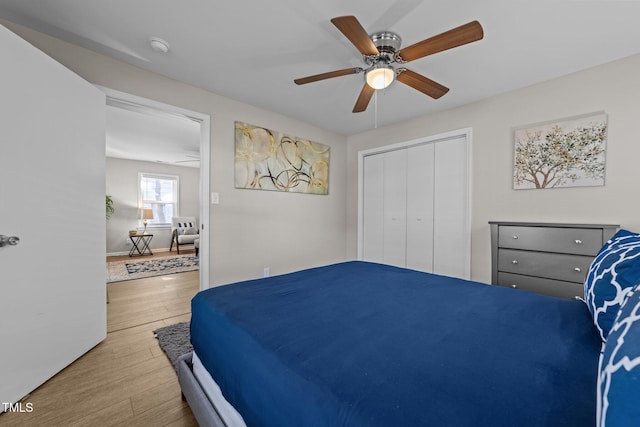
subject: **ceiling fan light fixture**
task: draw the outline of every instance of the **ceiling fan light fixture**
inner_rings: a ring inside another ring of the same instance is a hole
[[[393,68],[387,64],[381,65],[376,65],[366,73],[366,81],[368,85],[374,89],[378,90],[383,89],[389,86],[393,81],[395,76],[395,72]]]

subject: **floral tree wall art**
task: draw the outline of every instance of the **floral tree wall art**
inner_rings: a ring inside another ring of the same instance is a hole
[[[605,151],[607,135],[607,115],[603,113],[596,113],[585,116],[577,117],[549,123],[516,129],[514,133],[514,189],[534,189],[587,186],[604,186],[605,166]]]
[[[330,150],[328,146],[260,127],[240,122],[235,122],[235,188],[241,188],[328,195],[329,183],[329,158]]]

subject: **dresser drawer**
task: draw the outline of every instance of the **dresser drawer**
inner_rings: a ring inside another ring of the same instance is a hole
[[[584,283],[590,265],[594,258],[591,256],[573,255],[506,249],[498,249],[498,271],[552,279],[577,283]]]
[[[533,291],[541,294],[570,299],[577,297],[583,298],[584,292],[584,288],[582,284],[556,280],[521,275],[509,273],[501,272],[498,275],[498,285],[508,287],[525,290]]]
[[[499,226],[498,246],[506,248],[531,250],[596,256],[603,244],[603,229],[547,227],[510,226]]]

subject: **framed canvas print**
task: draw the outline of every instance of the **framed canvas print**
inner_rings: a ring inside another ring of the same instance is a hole
[[[537,189],[590,186],[604,186],[605,170],[605,154],[608,122],[606,113],[600,112],[586,115],[521,127],[514,130],[514,152],[513,189]]]
[[[265,128],[240,122],[235,122],[235,187],[240,188],[327,195],[329,190],[329,171],[330,147],[325,145]]]

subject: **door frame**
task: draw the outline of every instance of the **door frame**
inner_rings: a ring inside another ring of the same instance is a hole
[[[210,151],[210,139],[211,119],[209,115],[153,100],[102,86],[94,85],[106,94],[106,104],[112,103],[128,104],[136,107],[158,110],[164,113],[194,120],[200,124],[200,186],[199,209],[200,223],[199,266],[199,285],[201,291],[209,288],[210,250],[209,242],[210,238],[210,205],[209,201],[210,185]]]
[[[358,206],[357,229],[357,260],[363,260],[364,238],[363,228],[364,190],[364,158],[368,156],[424,144],[438,142],[461,137],[465,137],[467,142],[467,157],[466,161],[468,197],[467,204],[468,208],[467,217],[467,228],[471,234],[472,203],[471,205],[472,185],[472,151],[473,131],[471,127],[467,127],[434,135],[419,138],[411,140],[373,148],[364,150],[358,152]],[[471,238],[469,237],[465,250],[464,257],[465,268],[468,276],[470,276],[471,254]]]

